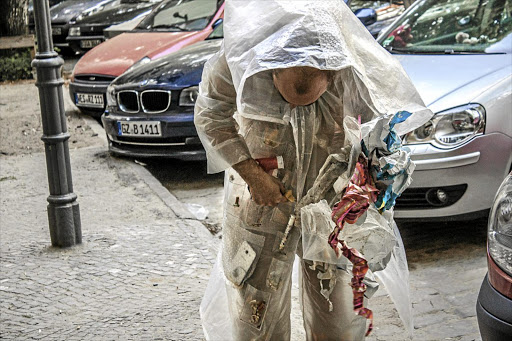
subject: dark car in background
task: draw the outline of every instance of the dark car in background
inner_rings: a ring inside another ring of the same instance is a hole
[[[498,190],[490,214],[488,224],[488,239],[487,248],[488,272],[483,281],[477,301],[476,312],[481,336],[483,341],[504,340],[512,340],[512,173],[510,173]]]
[[[222,24],[219,24],[206,40],[187,47],[176,52],[128,71],[111,83],[107,90],[107,107],[101,119],[108,138],[110,152],[115,154],[136,157],[169,157],[187,160],[205,160],[205,152],[199,139],[194,124],[194,108],[204,64],[208,59],[220,49],[223,36]]]
[[[74,52],[69,46],[69,44],[66,40],[70,25],[73,24],[78,16],[89,13],[93,13],[99,10],[106,4],[115,1],[113,0],[68,0],[64,1],[60,0],[50,0],[50,15],[52,30],[52,37],[54,46],[60,49],[60,52],[65,55],[73,54]],[[30,10],[32,1],[29,5],[29,30],[32,34],[35,28],[35,24],[33,15],[33,11]]]
[[[73,24],[69,28],[69,32],[66,41],[73,50],[79,53],[82,53],[100,44],[106,40],[103,30],[112,25],[121,23],[130,20],[147,11],[163,0],[108,0],[94,11],[87,11],[78,16]]]

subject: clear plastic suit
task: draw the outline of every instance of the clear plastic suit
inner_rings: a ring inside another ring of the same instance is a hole
[[[332,257],[328,250],[317,250],[313,247],[303,248],[304,239],[321,241],[325,229],[329,227],[328,219],[321,220],[353,171],[353,150],[359,138],[373,129],[377,118],[403,111],[411,113],[409,119],[394,126],[397,135],[402,135],[424,124],[433,115],[424,105],[414,87],[398,62],[386,51],[380,47],[343,1],[226,0],[224,30],[225,37],[223,48],[206,63],[195,110],[195,122],[199,136],[207,152],[209,173],[226,171],[222,251],[214,270],[200,310],[206,338],[210,340],[286,340],[290,338],[290,299],[292,264],[296,254],[302,257],[304,249],[310,253],[302,259],[300,277],[301,303],[307,340],[363,340],[366,330],[366,319],[353,313],[349,263]],[[377,286],[372,271],[382,280],[394,300],[406,326],[410,327],[410,304],[404,292],[408,291],[408,276],[404,250],[390,210],[381,215],[376,209],[370,208],[360,229],[345,228],[344,237],[367,253],[371,269],[366,278],[368,298]],[[267,158],[281,156],[285,165],[273,173],[297,200],[272,207],[258,206],[251,198],[246,184],[230,166],[249,158]],[[303,66],[334,71],[334,76],[326,92],[314,104],[291,108],[275,88],[272,81],[272,70]],[[298,204],[310,193],[324,164],[333,157],[345,167],[331,190],[322,192],[312,207]],[[291,214],[297,217],[283,247],[282,243]]]

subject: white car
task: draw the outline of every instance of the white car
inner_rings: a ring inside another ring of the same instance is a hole
[[[495,193],[512,168],[512,0],[491,0],[487,1],[471,0],[418,0],[410,8],[379,36],[378,41],[398,58],[414,83],[425,103],[436,114],[429,122],[405,137],[405,143],[412,151],[412,157],[416,164],[412,184],[396,202],[395,218],[437,220],[468,219],[488,215]]]

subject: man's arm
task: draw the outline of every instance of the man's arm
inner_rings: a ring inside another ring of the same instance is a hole
[[[282,202],[288,201],[284,196],[285,190],[284,186],[279,180],[265,172],[254,159],[249,159],[232,166],[240,175],[248,185],[251,193],[252,198],[257,204],[267,206],[274,206]]]
[[[199,94],[195,108],[194,122],[199,136],[208,156],[208,172],[213,173],[220,172],[234,165],[251,157],[246,144],[242,137],[238,133],[237,124],[233,117],[236,107],[236,92],[232,80],[230,71],[227,64],[223,50],[221,50],[208,61],[205,65],[199,90]]]
[[[236,93],[228,66],[222,50],[206,63],[203,73],[199,96],[196,104],[194,121],[199,136],[208,155],[208,172],[213,173],[222,171],[230,167],[234,168],[249,186],[253,200],[260,205],[274,206],[287,200],[283,195],[284,187],[278,180],[265,172],[251,156],[247,146],[242,136],[238,134],[237,124],[233,117],[236,107]]]

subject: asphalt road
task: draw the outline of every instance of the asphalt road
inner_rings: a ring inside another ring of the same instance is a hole
[[[410,261],[422,260],[435,258],[439,252],[447,253],[455,255],[464,250],[477,248],[485,250],[487,220],[483,218],[478,220],[468,221],[442,222],[397,222],[401,232],[408,255]],[[215,174],[207,174],[206,167],[206,162],[188,162],[176,160],[139,160],[145,163],[147,168],[162,184],[180,200],[187,203],[203,204],[212,214],[208,216],[213,221],[221,209],[223,181],[223,173]],[[220,219],[216,223],[220,224]]]

